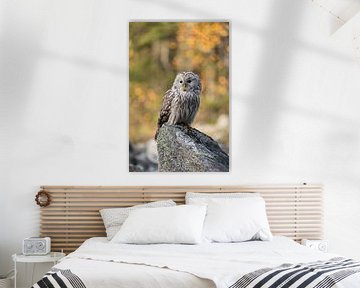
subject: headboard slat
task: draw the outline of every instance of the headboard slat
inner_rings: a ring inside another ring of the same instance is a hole
[[[40,187],[51,195],[51,204],[47,207],[41,208],[40,221],[41,236],[48,236],[52,238],[52,251],[58,251],[62,249],[66,252],[74,251],[87,238],[99,236],[105,236],[105,231],[99,211],[103,208],[118,207],[127,207],[148,202],[168,199],[172,199],[179,204],[183,204],[185,200],[185,192],[225,193],[248,192],[259,192],[265,200],[267,207],[267,213],[271,229],[274,235],[284,235],[298,241],[304,238],[315,239],[320,239],[322,235],[323,214],[322,209],[322,186],[314,184],[277,185],[217,186],[44,186]]]

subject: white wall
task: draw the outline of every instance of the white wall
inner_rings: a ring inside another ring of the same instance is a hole
[[[331,28],[331,14],[323,13],[309,1],[268,0],[176,1],[157,0],[109,1],[62,1],[34,0],[12,1],[0,1],[0,74],[2,157],[0,212],[0,273],[5,273],[11,266],[10,254],[19,251],[23,237],[38,235],[39,208],[34,204],[34,196],[41,184],[121,185],[216,184],[260,184],[314,182],[325,184],[325,236],[329,241],[331,251],[359,258],[360,226],[360,112],[360,65],[356,60],[334,46],[329,36]],[[127,61],[127,23],[129,19],[225,19],[232,20],[231,172],[222,174],[166,174],[128,174],[128,124]]]

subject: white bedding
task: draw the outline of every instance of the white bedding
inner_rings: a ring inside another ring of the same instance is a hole
[[[274,237],[273,241],[255,241],[239,243],[206,243],[198,245],[179,245],[169,244],[147,245],[113,244],[109,242],[104,238],[91,238],[75,251],[66,257],[54,267],[61,269],[69,269],[81,278],[87,288],[98,287],[117,287],[126,288],[135,287],[146,288],[150,287],[157,288],[170,287],[174,288],[187,287],[213,287],[226,288],[232,285],[236,279],[247,273],[266,267],[275,267],[285,263],[305,263],[320,260],[327,260],[338,255],[336,255],[315,251],[296,243],[285,237]],[[343,280],[334,287],[344,287],[355,288],[360,287],[360,272]]]

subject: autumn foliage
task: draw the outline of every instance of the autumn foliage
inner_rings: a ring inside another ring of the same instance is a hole
[[[195,128],[201,126],[208,127],[215,124],[220,116],[228,115],[229,109],[229,24],[225,22],[130,22],[129,27],[129,103],[130,107],[129,122],[129,139],[134,143],[147,141],[153,137],[156,130],[157,119],[161,104],[163,94],[170,88],[177,73],[181,71],[193,71],[199,74],[203,86],[200,109],[193,124]],[[228,144],[228,131],[224,131],[216,140]]]

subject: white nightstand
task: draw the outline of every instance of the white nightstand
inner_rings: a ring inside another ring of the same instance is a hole
[[[35,265],[37,263],[52,262],[55,266],[59,260],[65,256],[65,253],[55,252],[50,252],[49,254],[36,256],[29,256],[21,254],[16,254],[12,255],[12,258],[14,262],[15,277],[14,278],[14,288],[18,287],[17,286],[16,277],[17,279],[17,263],[32,263]],[[33,285],[34,267],[32,269],[31,285]]]
[[[323,252],[327,252],[328,250],[328,242],[325,240],[318,240],[302,239],[301,244],[312,249],[317,250]]]

